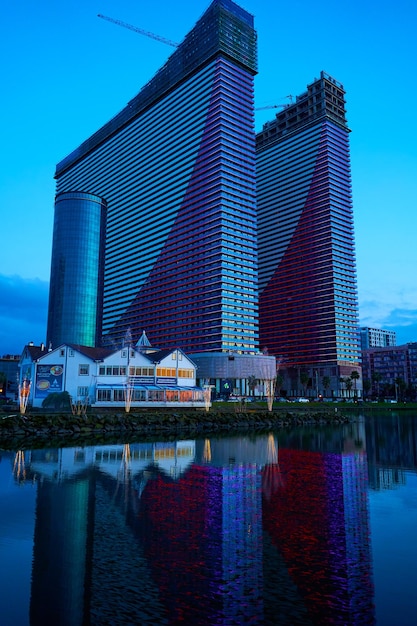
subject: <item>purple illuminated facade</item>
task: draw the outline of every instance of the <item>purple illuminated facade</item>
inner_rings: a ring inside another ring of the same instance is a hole
[[[57,193],[80,191],[99,194],[107,202],[102,337],[103,345],[118,344],[131,335],[134,342],[146,331],[151,344],[168,348],[180,347],[187,352],[237,352],[251,354],[258,350],[258,321],[253,82],[256,71],[256,37],[252,16],[230,0],[214,0],[195,26],[155,76],[122,111],[56,166]]]
[[[300,369],[304,369],[310,377],[311,395],[321,391],[323,377],[330,378],[330,393],[339,395],[339,377],[351,374],[353,369],[360,372],[360,352],[349,147],[349,133],[345,113],[345,91],[339,82],[322,72],[320,78],[309,85],[306,92],[297,97],[295,103],[287,106],[257,135],[257,176],[260,344],[276,356],[288,373],[290,390],[296,393]]]

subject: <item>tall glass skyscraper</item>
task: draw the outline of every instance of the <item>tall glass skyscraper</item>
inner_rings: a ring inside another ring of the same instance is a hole
[[[255,179],[254,99],[253,80],[257,70],[256,39],[252,16],[230,0],[214,0],[195,26],[155,76],[121,112],[56,166],[57,194],[79,192],[96,194],[107,202],[102,343],[108,345],[121,342],[128,333],[135,341],[145,330],[152,344],[168,348],[178,346],[189,352],[235,351],[254,354],[258,345],[257,266]]]
[[[287,105],[257,136],[257,185],[260,331],[261,347],[266,347],[289,372],[293,368],[292,390],[296,394],[301,368],[308,372],[313,392],[322,389],[323,376],[333,392],[338,390],[340,377],[360,369],[360,352],[349,147],[349,132],[346,119],[344,88],[340,83],[322,71],[320,77],[309,85],[306,92],[297,97],[295,103]]]
[[[104,263],[104,251],[106,216],[106,201],[93,194],[76,192],[58,193],[55,202],[53,244],[51,266],[48,317],[47,344],[56,347],[63,343],[72,343],[93,347],[101,340]]]

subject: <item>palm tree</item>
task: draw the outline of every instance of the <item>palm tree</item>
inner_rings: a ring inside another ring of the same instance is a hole
[[[304,391],[304,395],[306,395],[307,391],[308,381],[309,383],[309,376],[307,372],[306,371],[302,371],[300,374],[300,382],[303,387]]]
[[[395,386],[397,391],[397,397],[396,399],[400,401],[402,400],[404,390],[406,386],[406,384],[403,378],[401,377],[397,377],[394,382],[395,382]]]
[[[329,376],[323,376],[322,381],[324,392],[325,398],[327,395],[327,389],[329,388],[331,381]]]
[[[360,379],[360,374],[355,370],[351,372],[350,377],[354,384],[354,396],[357,397],[357,380]]]
[[[282,374],[277,373],[276,380],[276,387],[275,385],[276,395],[279,396],[280,396],[281,389],[284,381],[284,378]]]
[[[366,395],[367,396],[371,388],[372,384],[370,380],[368,379],[364,379],[363,382],[363,389],[364,395]]]
[[[348,392],[349,399],[351,396],[351,392],[350,394],[353,384],[352,378],[348,377],[346,378],[345,379],[345,385]]]
[[[371,377],[373,382],[376,383],[377,397],[378,400],[379,398],[379,393],[380,389],[379,388],[379,384],[381,380],[382,377],[380,372],[375,371],[375,372],[372,373],[372,377]]]

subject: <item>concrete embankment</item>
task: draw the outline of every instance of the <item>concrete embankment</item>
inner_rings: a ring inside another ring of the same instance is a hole
[[[283,408],[270,412],[265,409],[252,409],[240,412],[226,406],[223,410],[215,408],[207,412],[203,410],[139,410],[128,413],[122,412],[91,412],[84,416],[78,416],[61,412],[47,413],[29,413],[23,416],[17,413],[5,413],[0,416],[0,447],[10,449],[52,446],[84,445],[111,440],[154,439],[189,436],[196,437],[212,434],[255,431],[257,432],[279,428],[292,428],[304,426],[338,425],[352,421],[341,412],[329,409],[317,410],[302,407],[289,410]]]

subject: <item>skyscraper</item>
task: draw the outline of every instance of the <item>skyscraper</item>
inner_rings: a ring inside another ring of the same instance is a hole
[[[56,347],[65,342],[94,347],[101,341],[101,334],[103,294],[104,251],[106,219],[106,202],[94,194],[74,192],[57,194],[55,202],[53,243],[51,266],[47,337],[47,344]]]
[[[57,202],[62,194],[85,193],[97,196],[107,203],[102,329],[102,344],[120,343],[127,334],[136,341],[145,329],[152,344],[166,348],[178,346],[189,352],[235,351],[242,353],[256,353],[258,344],[257,272],[253,79],[257,69],[256,40],[252,16],[230,0],[214,0],[195,26],[154,77],[123,110],[56,166]],[[52,306],[48,316],[65,315]],[[51,294],[59,278],[51,277]]]
[[[261,345],[278,358],[289,377],[290,391],[297,393],[300,387],[300,371],[306,371],[313,395],[327,386],[334,393],[338,392],[340,377],[360,369],[360,353],[349,146],[349,132],[346,119],[344,86],[323,71],[320,76],[293,103],[286,106],[257,136],[257,178],[260,338]]]

